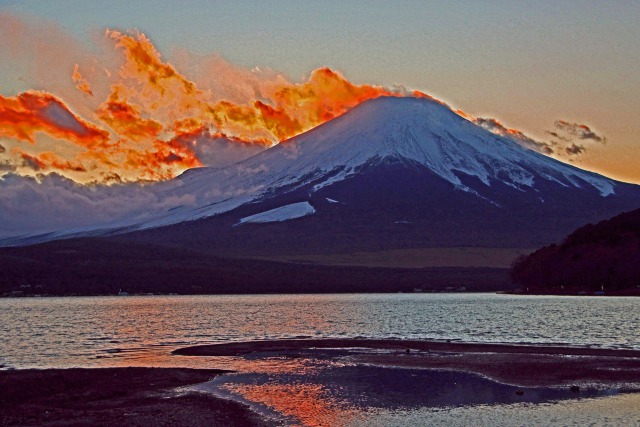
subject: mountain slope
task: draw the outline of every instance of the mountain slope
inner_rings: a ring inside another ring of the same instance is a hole
[[[492,184],[501,183],[523,192],[551,182],[563,187],[591,190],[605,197],[615,192],[616,182],[602,176],[579,169],[521,147],[509,139],[497,136],[453,113],[449,108],[431,100],[411,98],[379,98],[363,103],[348,113],[298,137],[280,144],[230,168],[222,170],[200,169],[186,174],[168,185],[167,194],[193,194],[198,196],[197,206],[178,207],[171,213],[149,224],[154,226],[194,219],[225,212],[247,202],[266,197],[279,191],[288,191],[313,183],[312,192],[355,175],[359,168],[397,160],[420,165],[455,188],[481,197]]]

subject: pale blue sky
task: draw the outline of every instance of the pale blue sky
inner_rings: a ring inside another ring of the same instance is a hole
[[[586,123],[608,136],[609,146],[591,148],[578,164],[624,179],[640,182],[640,119],[640,2],[564,1],[521,2],[517,1],[317,1],[176,1],[163,0],[124,1],[94,1],[58,0],[0,2],[0,8],[22,16],[33,16],[54,21],[82,41],[109,27],[123,29],[136,28],[148,35],[167,58],[174,48],[184,48],[199,54],[217,53],[234,64],[250,67],[267,65],[294,80],[302,80],[314,68],[328,66],[338,70],[354,82],[390,85],[397,83],[435,95],[472,114],[497,117],[511,127],[522,129],[541,139],[557,118]],[[0,67],[0,93],[11,92],[18,83],[7,63]]]

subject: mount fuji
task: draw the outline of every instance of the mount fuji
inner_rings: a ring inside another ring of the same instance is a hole
[[[110,294],[123,287],[135,292],[222,293],[299,292],[394,292],[421,289],[442,290],[461,285],[468,290],[492,291],[513,288],[506,272],[514,258],[535,248],[559,241],[577,227],[640,207],[640,186],[623,183],[561,162],[526,148],[509,138],[498,136],[463,118],[442,104],[428,99],[383,97],[365,102],[344,115],[227,168],[195,168],[170,181],[146,186],[111,188],[104,195],[98,191],[64,199],[66,212],[81,211],[88,200],[109,213],[98,220],[84,214],[82,223],[38,233],[16,232],[0,236],[0,244],[17,247],[0,248],[0,261],[4,266],[0,292],[21,292],[23,283],[36,283],[37,292],[64,295],[72,293]],[[85,200],[85,204],[75,208],[76,200]]]
[[[509,138],[496,135],[457,115],[446,106],[428,99],[383,97],[366,102],[340,117],[226,169],[194,169],[155,189],[164,198],[192,195],[194,202],[175,206],[138,221],[134,215],[111,227],[122,226],[115,231],[139,242],[163,242],[235,256],[289,254],[341,253],[429,247],[490,247],[531,248],[556,241],[578,226],[640,206],[640,188],[568,165],[519,145]]]
[[[575,228],[640,206],[640,187],[615,181],[606,177],[571,166],[521,146],[509,138],[496,135],[461,117],[444,105],[430,99],[382,97],[365,102],[338,118],[229,167],[193,169],[170,181],[148,186],[155,202],[136,208],[125,206],[107,221],[32,235],[5,236],[4,245],[26,244],[71,237],[114,237],[123,240],[200,250],[226,256],[260,256],[331,253],[371,252],[396,249],[458,247],[533,248],[556,241]]]

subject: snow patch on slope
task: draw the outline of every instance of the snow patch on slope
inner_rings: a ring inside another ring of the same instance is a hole
[[[303,217],[315,213],[315,209],[309,202],[301,202],[283,206],[270,210],[249,216],[241,219],[237,225],[247,223],[259,223],[280,222]]]

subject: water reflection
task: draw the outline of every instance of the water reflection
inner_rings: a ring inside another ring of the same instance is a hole
[[[618,390],[581,389],[579,396],[567,387],[560,388],[540,387],[520,387],[500,383],[475,374],[454,371],[404,368],[391,366],[370,366],[350,362],[351,358],[341,349],[340,351],[310,350],[302,353],[301,357],[292,358],[285,354],[276,356],[265,354],[258,358],[222,357],[229,368],[237,369],[238,373],[220,376],[208,383],[198,385],[194,389],[248,404],[261,414],[275,416],[287,425],[324,426],[363,425],[383,416],[390,417],[395,413],[413,414],[404,421],[421,417],[436,410],[450,410],[457,407],[465,408],[522,404],[536,404],[561,401],[567,399],[585,398],[616,394]],[[399,423],[394,425],[412,425],[408,422]]]
[[[470,425],[479,417],[486,417],[487,425],[510,424],[504,421],[527,412],[542,422],[513,422],[517,424],[570,424],[572,417],[588,413],[601,420],[591,407],[606,414],[596,403],[580,406],[569,390],[533,388],[519,389],[472,375],[452,372],[362,365],[344,350],[303,353],[263,353],[245,357],[199,357],[171,356],[171,350],[191,345],[235,341],[308,337],[442,339],[476,342],[547,343],[640,349],[640,299],[547,297],[518,297],[494,295],[302,295],[75,298],[0,299],[0,367],[73,367],[142,366],[207,368],[236,370],[238,374],[218,376],[213,382],[198,386],[200,390],[251,403],[261,412],[285,418],[285,424],[316,425]],[[624,404],[637,409],[640,405],[637,394]],[[601,392],[581,390],[580,397],[596,396]],[[539,405],[554,400],[562,403]]]
[[[244,400],[267,406],[276,412],[290,424],[308,426],[339,426],[358,418],[359,412],[354,409],[349,409],[349,402],[338,402],[322,385],[298,383],[294,384],[267,383],[254,385],[240,384],[226,384],[227,390],[240,395]]]

